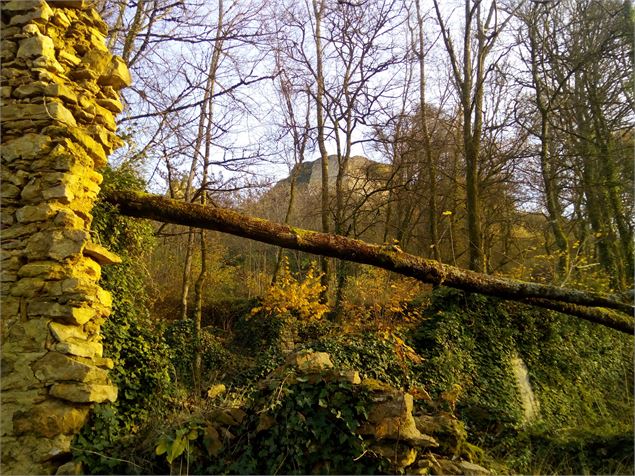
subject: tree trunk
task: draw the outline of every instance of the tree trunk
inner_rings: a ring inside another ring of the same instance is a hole
[[[316,104],[318,143],[321,159],[321,170],[322,174],[321,181],[321,210],[322,230],[325,234],[329,232],[329,222],[328,218],[329,206],[328,154],[325,141],[324,94],[324,86],[323,64],[321,34],[321,24],[323,9],[323,5],[322,0],[313,0],[313,12],[315,20],[316,66]],[[327,302],[328,298],[329,270],[328,258],[322,256],[320,261],[322,274],[321,283],[324,288],[321,298],[321,302]]]
[[[599,294],[491,276],[462,269],[408,254],[390,247],[369,244],[359,240],[301,229],[242,214],[231,210],[191,204],[134,191],[111,191],[103,198],[108,202],[118,206],[122,214],[137,217],[219,231],[283,247],[375,266],[426,282],[518,301],[532,299],[531,304],[542,307],[548,307],[544,302],[565,307],[569,304],[576,305],[577,316],[631,334],[635,328],[631,315],[635,310],[633,306]],[[596,309],[589,309],[585,306],[614,309],[629,315],[624,316]]]

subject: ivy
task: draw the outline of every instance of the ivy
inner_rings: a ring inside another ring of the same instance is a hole
[[[114,456],[121,454],[125,439],[130,435],[136,433],[147,420],[161,411],[163,401],[169,394],[171,386],[171,369],[168,348],[160,330],[150,318],[147,308],[148,299],[147,290],[148,281],[142,258],[151,250],[154,243],[152,226],[147,222],[122,216],[109,204],[98,202],[93,211],[94,217],[92,225],[93,239],[121,257],[122,264],[103,267],[100,285],[112,294],[113,302],[111,314],[102,327],[104,356],[113,359],[114,367],[108,374],[119,389],[117,402],[95,406],[88,423],[78,436],[74,446],[74,458],[83,462],[89,473],[103,473],[126,472],[131,463]],[[126,168],[114,170],[109,168],[104,171],[103,188],[125,188],[142,189],[144,184],[135,172]]]
[[[229,447],[217,461],[206,469],[207,474],[373,474],[380,469],[380,461],[367,455],[365,442],[356,432],[360,422],[366,419],[370,400],[366,393],[348,383],[322,380],[316,383],[303,382],[300,378],[296,384],[265,389],[255,396],[255,414],[236,444]],[[262,426],[261,421],[269,421],[268,425]]]

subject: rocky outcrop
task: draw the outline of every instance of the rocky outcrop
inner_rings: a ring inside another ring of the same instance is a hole
[[[118,258],[90,239],[91,212],[102,178],[96,170],[105,165],[109,153],[119,145],[114,116],[123,109],[116,90],[130,83],[130,75],[122,60],[111,55],[105,45],[106,25],[85,0],[64,1],[16,0],[2,3],[1,79],[2,133],[1,162],[1,237],[2,375],[1,412],[2,474],[42,474],[54,472],[69,452],[71,439],[83,424],[92,403],[115,400],[117,392],[106,375],[113,362],[103,357],[99,333],[101,325],[110,312],[111,296],[98,285],[102,265],[116,263]]]

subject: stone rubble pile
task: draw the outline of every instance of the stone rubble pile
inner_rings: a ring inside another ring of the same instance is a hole
[[[1,412],[2,474],[44,474],[54,472],[69,454],[71,439],[84,423],[92,403],[116,400],[117,390],[106,375],[113,362],[102,356],[99,328],[110,312],[111,296],[98,286],[101,266],[120,262],[119,258],[91,240],[90,230],[92,208],[103,178],[96,170],[106,165],[107,157],[120,143],[116,131],[115,115],[123,110],[117,91],[130,83],[131,77],[123,61],[109,53],[105,45],[106,25],[86,0],[15,0],[1,3],[1,143],[1,303],[2,361]]]
[[[324,380],[334,382],[346,382],[371,394],[372,405],[369,410],[367,420],[357,430],[369,445],[369,450],[390,462],[392,472],[396,474],[485,476],[490,474],[489,470],[465,459],[465,447],[471,447],[467,441],[467,434],[461,422],[452,415],[444,412],[415,414],[414,399],[411,394],[374,379],[361,379],[357,371],[336,369],[328,353],[305,350],[288,355],[286,362],[261,382],[261,388],[273,388],[277,385],[292,385],[298,381],[314,383]],[[261,416],[260,426],[265,429],[273,425],[274,421],[266,421]]]

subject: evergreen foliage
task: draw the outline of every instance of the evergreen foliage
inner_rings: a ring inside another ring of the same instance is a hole
[[[117,453],[116,448],[125,445],[125,439],[136,432],[162,408],[161,401],[168,397],[171,389],[171,366],[169,358],[169,348],[148,312],[148,282],[143,260],[154,244],[152,226],[148,223],[119,215],[114,207],[101,201],[93,210],[94,216],[92,228],[96,240],[122,258],[122,264],[103,267],[101,285],[113,295],[112,313],[102,328],[104,356],[114,360],[114,366],[109,375],[118,388],[118,398],[116,402],[96,405],[88,423],[78,436],[74,448],[74,457],[85,463],[89,471],[94,474],[122,471],[122,461],[107,455]],[[125,168],[115,170],[109,168],[104,171],[104,188],[126,188],[143,190],[144,184],[135,171]]]

